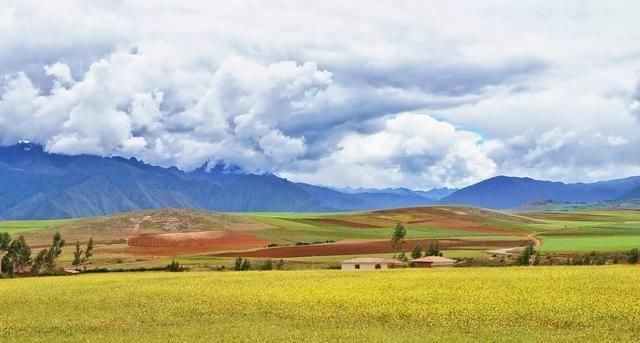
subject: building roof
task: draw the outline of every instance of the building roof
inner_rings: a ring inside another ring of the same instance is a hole
[[[411,262],[418,262],[437,263],[454,263],[457,261],[455,260],[438,256],[427,256],[420,258],[411,260]]]
[[[343,261],[342,263],[345,264],[394,264],[401,265],[406,264],[403,262],[398,260],[381,258],[365,257],[361,258],[357,258]]]

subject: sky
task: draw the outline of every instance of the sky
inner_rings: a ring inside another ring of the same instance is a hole
[[[311,1],[3,1],[0,10],[0,145],[11,145],[22,139],[41,144],[54,153],[136,157],[148,163],[190,170],[206,164],[223,163],[256,173],[274,173],[292,180],[338,187],[407,187],[421,190],[436,187],[462,187],[499,174],[572,182],[586,182],[640,174],[640,20],[640,3],[629,1]]]

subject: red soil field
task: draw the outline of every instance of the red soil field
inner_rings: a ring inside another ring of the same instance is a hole
[[[232,250],[252,249],[264,247],[270,242],[252,235],[235,231],[202,231],[204,232],[173,233],[150,235],[142,235],[129,237],[128,242],[129,247],[126,251],[139,254],[148,254],[168,256],[185,253],[208,251],[223,251]]]
[[[281,258],[315,256],[324,256],[345,255],[366,254],[387,253],[392,252],[388,239],[383,241],[376,241],[356,242],[325,244],[268,248],[251,251],[237,252],[229,252],[214,254],[212,256],[231,257],[260,257]],[[501,247],[507,247],[524,246],[531,241],[525,239],[521,240],[470,240],[447,239],[438,241],[440,249],[448,249],[458,247],[480,246]],[[405,247],[408,252],[417,244],[420,244],[423,248],[428,247],[433,240],[429,239],[406,240]]]

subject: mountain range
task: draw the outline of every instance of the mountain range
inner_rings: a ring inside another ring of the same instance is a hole
[[[406,189],[366,190],[346,192],[335,189],[290,181],[272,174],[245,174],[238,168],[218,164],[208,168],[204,166],[190,172],[184,172],[174,167],[166,168],[146,164],[134,158],[106,157],[87,155],[74,156],[48,153],[39,144],[21,143],[13,146],[0,147],[0,219],[49,219],[93,216],[127,211],[160,208],[190,208],[210,210],[239,212],[248,211],[290,211],[303,212],[381,209],[432,204],[455,190],[442,189],[431,192],[416,192]]]
[[[438,203],[458,205],[469,205],[495,209],[512,209],[531,203],[545,200],[561,202],[592,202],[618,200],[626,200],[640,198],[640,176],[631,177],[620,179],[590,183],[567,183],[535,180],[530,178],[497,176],[459,190],[441,199]]]
[[[383,189],[339,189],[290,181],[272,174],[249,174],[236,167],[219,164],[186,172],[175,167],[165,168],[144,163],[134,158],[104,157],[89,155],[67,155],[48,153],[38,144],[20,143],[12,146],[0,147],[0,220],[74,218],[110,214],[119,212],[160,208],[188,208],[233,212],[266,211],[309,212],[367,210],[438,204],[477,206],[494,209],[512,209],[540,201],[575,202],[591,202],[635,199],[640,198],[640,176],[592,183],[568,183],[535,180],[530,178],[498,176],[461,189],[440,188],[427,191],[418,191],[405,188]]]

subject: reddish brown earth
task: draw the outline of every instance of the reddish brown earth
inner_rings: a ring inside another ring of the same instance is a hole
[[[187,253],[209,251],[220,251],[233,250],[252,249],[264,247],[270,242],[252,235],[235,231],[205,231],[203,232],[173,233],[150,235],[141,235],[129,237],[128,242],[129,248],[126,250],[131,253],[170,256],[183,253]]]
[[[229,252],[214,254],[212,256],[233,257],[260,257],[283,258],[313,256],[323,256],[346,255],[388,253],[392,251],[388,240],[380,241],[353,242],[298,246],[281,247],[261,249],[252,251],[236,252]],[[481,246],[504,247],[524,246],[531,241],[527,240],[471,240],[446,239],[438,241],[440,249],[444,250],[459,247]],[[433,240],[429,239],[406,240],[405,247],[410,251],[417,243],[424,247],[428,247]]]
[[[310,218],[309,221],[331,224],[345,227],[356,228],[382,228],[382,226],[375,225],[371,224],[356,222],[349,221],[345,220],[330,218]]]

